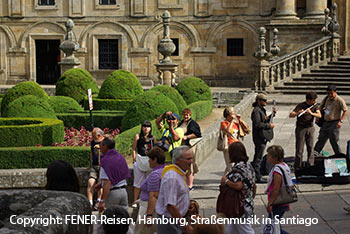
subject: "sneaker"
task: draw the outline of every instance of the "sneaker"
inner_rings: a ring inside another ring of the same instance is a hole
[[[262,177],[256,179],[256,183],[258,183],[262,184],[267,183],[267,179],[266,179]]]
[[[133,208],[137,208],[137,204],[135,203],[133,203],[131,207]]]
[[[189,187],[189,191],[194,191],[194,187],[192,186],[193,187]]]
[[[92,208],[93,211],[97,211],[98,210],[99,202],[96,202]]]

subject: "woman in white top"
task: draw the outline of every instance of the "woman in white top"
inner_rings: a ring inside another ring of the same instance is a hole
[[[282,187],[286,185],[283,178],[283,174],[286,176],[287,186],[292,186],[291,173],[289,166],[283,162],[284,156],[284,151],[282,147],[278,145],[273,145],[267,148],[267,158],[268,162],[274,165],[269,175],[268,183],[265,192],[268,196],[268,204],[266,208],[270,218],[278,216],[278,219],[281,219],[286,211],[289,211],[289,204],[279,205],[272,205],[277,198],[280,191]],[[281,234],[288,234],[288,232],[284,231],[281,226]]]

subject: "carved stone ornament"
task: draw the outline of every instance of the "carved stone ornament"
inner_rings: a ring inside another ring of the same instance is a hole
[[[337,5],[335,2],[332,6],[332,19],[328,26],[328,29],[330,33],[334,36],[339,31],[340,27],[340,26],[337,21],[336,11],[337,9]]]
[[[258,29],[259,35],[259,42],[258,49],[254,54],[255,57],[259,59],[263,59],[267,57],[268,56],[268,52],[266,50],[266,41],[265,43],[266,35],[266,31],[265,27],[261,27]]]
[[[273,56],[275,58],[277,57],[280,52],[280,47],[278,45],[278,38],[277,33],[278,35],[278,29],[276,28],[274,28],[273,33],[273,42],[271,47],[270,52]]]
[[[74,33],[72,31],[74,24],[73,20],[69,19],[66,22],[65,27],[66,25],[66,31],[65,40],[61,43],[60,48],[65,54],[65,58],[62,59],[71,59],[73,62],[75,59],[73,53],[73,52],[77,51],[80,47],[79,43],[76,41]]]
[[[171,17],[169,11],[166,10],[162,15],[161,17],[163,22],[164,31],[163,32],[163,38],[160,42],[158,46],[158,51],[163,55],[163,59],[160,60],[160,63],[172,63],[172,61],[170,57],[172,53],[176,50],[176,47],[172,40],[170,38],[170,31],[169,27],[170,17]]]

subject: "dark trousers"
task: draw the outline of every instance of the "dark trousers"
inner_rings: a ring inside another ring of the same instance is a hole
[[[317,153],[321,152],[328,139],[329,139],[333,150],[335,154],[338,154],[342,152],[338,143],[339,140],[340,128],[336,128],[337,125],[339,121],[337,120],[335,121],[331,121],[327,122],[325,121],[319,132],[318,140],[316,144],[314,149]]]
[[[287,206],[273,206],[272,209],[272,213],[269,214],[269,218],[272,218],[272,214],[274,218],[276,216],[279,216],[275,218],[280,219],[281,219],[288,208]],[[281,224],[280,227],[281,234],[287,234],[289,233],[283,230]]]
[[[266,146],[267,142],[266,140],[262,140],[259,136],[253,136],[253,140],[255,147],[254,159],[253,160],[251,164],[255,171],[257,180],[258,179],[262,177],[262,176],[260,172],[260,168],[263,156]]]
[[[297,126],[295,130],[296,143],[295,160],[294,168],[297,169],[302,167],[302,162],[304,149],[304,145],[306,144],[308,159],[307,161],[309,166],[315,165],[314,164],[314,152],[313,148],[314,144],[314,137],[315,129],[313,126],[309,127],[301,127]]]

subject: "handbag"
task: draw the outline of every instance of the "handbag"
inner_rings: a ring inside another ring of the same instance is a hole
[[[220,192],[217,200],[217,204],[216,207],[217,213],[222,213],[228,218],[240,218],[245,212],[245,207],[244,209],[245,202],[246,190],[242,188],[241,190],[236,190],[231,188],[226,185],[220,185]],[[240,173],[238,170],[236,171]]]
[[[227,135],[223,133],[223,132],[220,128],[219,135],[217,145],[217,150],[220,151],[224,151],[224,150],[228,149],[228,144]]]
[[[150,168],[149,163],[149,157],[147,156],[143,156],[139,154],[136,154],[136,164],[140,171],[143,172],[148,172],[152,171],[152,168]]]
[[[270,219],[271,221],[272,222],[268,222],[264,224],[264,222],[261,226],[261,234],[280,234],[281,232],[280,230],[280,226],[279,222],[274,219]]]
[[[282,186],[276,199],[273,203],[273,205],[280,205],[292,203],[297,202],[298,200],[297,194],[294,185],[290,186],[288,186],[288,184],[284,171],[281,167],[278,166],[282,172],[284,183],[285,186]]]
[[[327,100],[328,96],[327,96],[324,101],[324,102],[321,103],[320,110],[321,114],[321,118],[316,119],[316,121],[315,122],[317,126],[322,127],[322,126],[324,122],[324,116],[325,112],[324,110],[324,106]]]

